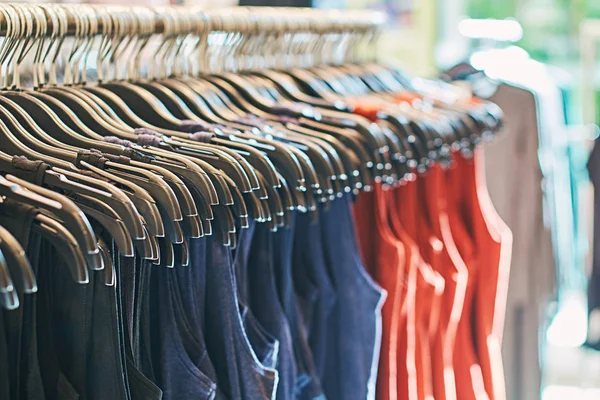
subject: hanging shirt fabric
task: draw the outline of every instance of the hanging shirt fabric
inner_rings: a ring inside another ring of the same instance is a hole
[[[499,215],[513,233],[513,246],[507,300],[507,305],[504,330],[501,343],[506,375],[507,398],[513,400],[526,399],[538,395],[541,381],[539,342],[541,327],[547,325],[545,309],[548,301],[554,296],[556,274],[551,235],[544,222],[542,175],[538,153],[538,123],[536,100],[533,93],[523,88],[502,84],[490,99],[503,109],[505,120],[505,131],[497,139],[484,145],[486,180],[490,198]],[[507,164],[509,158],[514,161]]]
[[[487,293],[480,290],[491,283],[498,284],[498,268],[506,272],[506,258],[510,259],[510,254],[504,256],[504,267],[500,267],[499,244],[496,252],[487,253],[488,259],[478,260],[475,251],[476,244],[485,246],[485,242],[476,243],[476,235],[483,236],[477,216],[481,207],[477,198],[474,168],[458,152],[449,170],[443,172],[442,167],[434,165],[426,174],[400,188],[404,195],[398,199],[398,210],[411,209],[417,219],[413,229],[423,260],[420,279],[408,272],[398,286],[387,288],[390,293],[396,292],[401,309],[395,342],[389,345],[399,353],[398,362],[390,365],[396,369],[397,392],[390,392],[386,387],[388,376],[379,376],[384,396],[399,396],[403,398],[426,398],[430,393],[437,398],[503,398],[503,367],[498,358],[501,335],[491,332],[494,316],[502,313],[503,291],[490,286]],[[419,288],[434,295],[431,305],[437,301],[443,303],[438,319],[420,328],[413,321]],[[355,111],[376,122],[383,106],[381,102],[354,102]],[[374,235],[366,235],[361,247],[365,262],[373,259],[375,248]],[[411,260],[410,241],[406,236],[396,246],[406,253],[410,261],[397,264],[401,268],[414,269],[415,262]],[[402,227],[391,217],[384,229],[394,229],[398,239],[402,237]],[[489,268],[496,271],[488,280],[478,278],[476,268]],[[427,374],[415,365],[423,365],[423,354],[429,355]],[[510,231],[501,239],[505,249],[511,249]],[[407,94],[398,96],[399,102],[414,101],[417,97]],[[416,337],[428,338],[429,348],[417,345]],[[490,315],[472,321],[468,316],[474,313]],[[378,203],[380,213],[394,213],[386,210],[385,202]],[[474,188],[473,192],[464,191],[465,180]],[[412,208],[408,205],[411,197],[420,205]],[[369,194],[362,193],[355,206],[355,214],[362,198]],[[481,192],[485,194],[485,182],[481,182]],[[408,227],[413,225],[408,217],[405,221]],[[474,231],[472,219],[478,222]],[[411,299],[405,303],[407,293]],[[492,368],[490,357],[495,360]],[[390,324],[390,336],[394,334]],[[421,329],[431,335],[420,333]],[[493,314],[497,306],[498,314]],[[430,264],[433,270],[427,270]]]

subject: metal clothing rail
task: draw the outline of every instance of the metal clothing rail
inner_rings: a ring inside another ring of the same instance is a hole
[[[241,7],[205,10],[197,7],[183,7],[179,6],[153,7],[97,5],[44,4],[35,5],[18,3],[13,4],[8,3],[1,6],[0,13],[0,37],[16,33],[9,28],[15,17],[20,19],[21,29],[20,33],[24,35],[41,30],[43,35],[49,36],[59,28],[56,19],[50,15],[50,10],[59,10],[66,15],[66,36],[75,36],[85,34],[81,27],[82,21],[80,13],[85,12],[87,17],[96,19],[95,28],[99,32],[114,31],[117,24],[133,33],[140,27],[136,21],[128,16],[144,13],[153,15],[153,21],[150,31],[155,34],[165,33],[165,16],[187,19],[187,24],[180,24],[178,29],[188,29],[197,31],[216,30],[228,32],[251,33],[269,32],[294,33],[302,32],[323,33],[343,32],[364,33],[374,33],[385,21],[385,14],[374,11],[359,11],[318,10],[305,8],[288,8],[282,9],[263,7]],[[27,13],[42,12],[46,15],[42,20],[28,17]]]
[[[357,48],[375,38],[385,20],[384,14],[377,12],[325,10],[302,8],[237,7],[206,10],[201,8],[175,6],[149,7],[78,4],[0,4],[0,35],[5,37],[0,44],[0,79],[2,87],[20,88],[20,67],[25,64],[25,55],[33,56],[33,85],[57,84],[57,67],[64,65],[64,84],[76,84],[86,82],[86,71],[95,60],[98,80],[115,79],[139,79],[143,73],[147,78],[166,77],[174,74],[224,71],[236,71],[263,68],[309,67],[319,65],[337,65],[357,60]],[[64,41],[68,37],[74,37],[73,41]]]

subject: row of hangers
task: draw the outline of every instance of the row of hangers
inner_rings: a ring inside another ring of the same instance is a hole
[[[467,152],[483,138],[499,129],[501,112],[490,103],[473,102],[451,86],[439,82],[409,79],[400,70],[360,59],[357,49],[371,46],[383,21],[379,13],[320,11],[307,9],[239,8],[205,11],[195,8],[163,7],[157,8],[43,4],[0,4],[0,107],[0,207],[9,210],[20,202],[35,207],[34,229],[61,249],[76,282],[87,283],[90,270],[105,270],[106,285],[116,284],[108,243],[98,233],[98,228],[112,238],[121,256],[142,258],[169,267],[189,264],[188,239],[214,234],[226,246],[236,247],[237,233],[248,225],[249,218],[268,224],[273,231],[290,224],[293,211],[308,212],[316,219],[318,207],[346,194],[371,189],[376,181],[389,185],[401,184],[433,163],[448,160],[452,149]],[[6,228],[0,230],[0,301],[5,308],[18,307],[17,289],[25,293],[36,291],[35,276],[20,245]],[[353,104],[363,100],[378,106],[377,124],[355,113]],[[22,86],[23,66],[28,65],[32,89]]]

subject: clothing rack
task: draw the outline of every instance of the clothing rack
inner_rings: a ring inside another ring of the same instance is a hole
[[[381,13],[259,8],[235,8],[206,11],[197,8],[0,4],[0,28],[5,37],[0,47],[0,399],[173,400],[324,400],[485,398],[503,400],[502,366],[498,354],[506,257],[511,235],[481,195],[479,143],[492,137],[501,128],[502,113],[496,105],[440,81],[411,78],[401,71],[381,64],[357,49],[373,42],[384,20]],[[30,59],[33,85],[21,85],[21,68]]]

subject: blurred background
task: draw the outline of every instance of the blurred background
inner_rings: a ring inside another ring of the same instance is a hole
[[[503,349],[506,353],[531,354],[534,359],[525,364],[508,356],[505,360],[506,376],[515,375],[516,382],[507,377],[509,400],[600,399],[600,271],[594,271],[594,191],[588,170],[588,159],[598,135],[596,125],[600,120],[600,70],[598,66],[600,35],[600,1],[596,0],[239,0],[224,0],[209,2],[205,0],[128,0],[128,4],[152,5],[171,4],[190,4],[221,7],[236,5],[312,7],[330,9],[371,9],[385,11],[388,16],[387,26],[369,52],[376,53],[378,61],[398,65],[413,76],[438,77],[457,65],[468,65],[484,74],[468,74],[467,80],[476,94],[482,93],[487,97],[495,90],[494,82],[505,82],[530,90],[537,99],[538,137],[537,161],[542,175],[544,225],[551,234],[551,257],[531,257],[523,265],[513,266],[513,275],[516,267],[543,270],[553,275],[551,288],[536,300],[533,324],[526,308],[517,312],[518,319],[506,325],[523,325],[526,335],[533,336],[534,340],[517,340]],[[534,279],[527,290],[537,293],[540,283]],[[100,3],[119,3],[123,0],[101,0]]]

